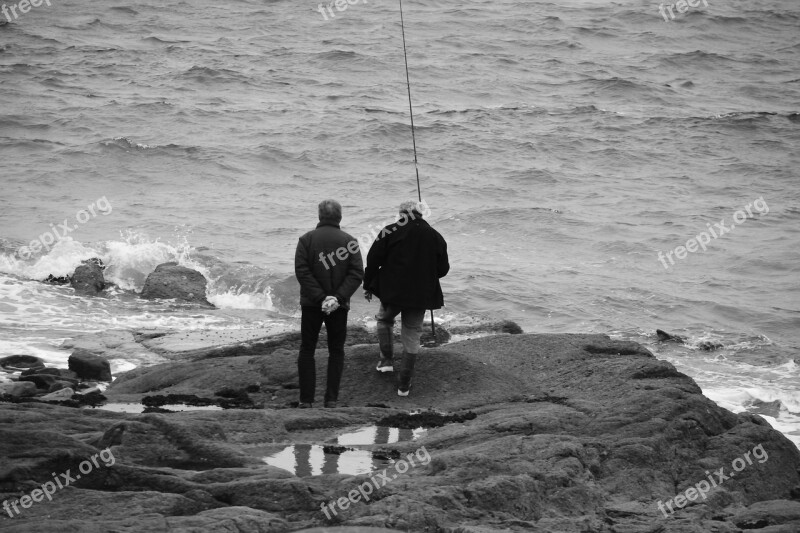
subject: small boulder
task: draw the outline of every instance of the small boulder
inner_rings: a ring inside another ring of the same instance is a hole
[[[70,283],[70,278],[67,276],[54,276],[51,274],[42,282],[57,285],[66,285]]]
[[[20,376],[28,376],[34,374],[48,374],[58,376],[60,375],[60,370],[56,368],[29,368],[21,372]]]
[[[145,299],[176,299],[181,301],[197,303],[203,305],[213,307],[206,299],[206,292],[207,280],[200,272],[181,266],[174,262],[160,264],[147,278],[140,296]]]
[[[659,342],[668,342],[685,343],[685,339],[677,335],[673,335],[657,328],[656,332]]]
[[[6,383],[0,383],[0,396],[6,394],[15,398],[35,396],[37,393],[37,388],[35,384],[31,382],[10,382]]]
[[[102,381],[111,381],[112,377],[109,362],[101,357],[81,350],[76,350],[73,354],[69,356],[68,363],[69,369],[77,374],[80,379],[92,379]]]
[[[6,357],[0,358],[0,367],[10,371],[16,371],[32,369],[43,369],[45,365],[43,360],[37,357],[29,355],[12,355]]]
[[[76,384],[65,381],[58,380],[49,387],[48,392],[50,393],[66,388],[71,388]]]
[[[71,286],[78,292],[91,295],[96,295],[103,291],[106,286],[103,273],[102,262],[98,265],[99,260],[90,259],[85,261],[81,265],[77,267],[73,275],[70,279]]]
[[[721,343],[710,341],[703,341],[698,344],[698,348],[705,351],[711,351],[722,348],[725,346]]]
[[[43,401],[61,401],[70,400],[74,393],[74,389],[67,387],[45,395],[40,398]]]
[[[49,374],[30,374],[32,375],[21,376],[19,380],[21,382],[30,382],[34,383],[37,388],[42,390],[48,391],[53,384],[58,380],[56,376]]]

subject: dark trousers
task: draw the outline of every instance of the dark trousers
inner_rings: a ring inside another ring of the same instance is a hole
[[[315,396],[316,377],[315,352],[322,324],[326,325],[329,352],[325,401],[337,401],[342,373],[344,365],[344,346],[346,338],[348,309],[340,308],[328,315],[323,312],[319,306],[302,306],[301,327],[301,345],[298,360],[298,367],[301,403],[313,403]]]

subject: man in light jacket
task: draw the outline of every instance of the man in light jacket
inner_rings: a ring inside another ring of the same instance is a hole
[[[322,323],[326,326],[329,352],[326,390],[324,400],[324,407],[336,407],[344,362],[344,347],[350,298],[359,286],[364,276],[363,263],[357,240],[340,229],[342,206],[334,200],[323,200],[318,207],[319,222],[315,229],[300,237],[295,254],[295,274],[300,284],[301,300],[301,344],[298,360],[300,395],[299,408],[311,408],[314,401],[316,380],[315,352]]]

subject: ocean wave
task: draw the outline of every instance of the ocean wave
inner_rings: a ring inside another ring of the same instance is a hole
[[[478,113],[488,113],[521,112],[535,114],[540,114],[546,111],[542,108],[526,104],[498,104],[496,105],[491,105],[475,107],[451,108],[437,108],[424,112],[424,114],[435,115],[475,114]]]
[[[691,52],[680,52],[668,54],[659,59],[660,63],[668,66],[681,68],[690,67],[696,68],[704,65],[719,68],[721,64],[735,62],[736,60],[726,55],[700,50],[696,50]]]
[[[157,44],[169,44],[188,43],[193,42],[188,40],[174,40],[150,35],[152,36],[145,37],[141,39],[143,42]]]
[[[139,15],[139,12],[134,9],[134,8],[126,6],[113,6],[108,9],[111,11],[135,15]]]
[[[49,276],[62,277],[71,275],[83,261],[96,257],[102,259],[105,265],[104,276],[107,282],[113,284],[124,292],[140,293],[147,277],[160,264],[173,261],[201,272],[208,281],[208,300],[222,308],[275,310],[272,299],[273,284],[282,295],[282,283],[291,289],[293,296],[297,291],[291,280],[273,277],[263,270],[247,263],[241,264],[228,264],[203,253],[205,248],[194,249],[185,238],[176,244],[165,243],[139,232],[128,230],[122,235],[122,239],[95,243],[82,243],[68,236],[55,243],[51,248],[25,260],[15,255],[19,243],[5,239],[0,240],[0,273],[10,274],[26,280],[43,281]]]
[[[760,124],[774,123],[777,120],[786,119],[784,120],[794,121],[798,120],[799,113],[783,113],[772,111],[737,111],[706,116],[692,116],[686,117],[664,116],[656,116],[650,117],[645,120],[645,124],[656,124],[663,123],[684,124],[688,121],[698,124],[707,124],[741,126],[750,126]]]
[[[176,151],[190,154],[199,151],[199,148],[192,146],[183,146],[175,144],[159,145],[150,145],[136,142],[126,137],[116,137],[110,140],[102,141],[97,144],[103,148],[115,150],[122,150],[128,152],[138,152],[167,151]]]
[[[337,49],[329,51],[321,52],[315,54],[316,58],[322,60],[326,61],[333,60],[351,61],[356,58],[362,57],[362,54],[354,51]]]
[[[213,82],[228,83],[237,83],[252,84],[251,78],[239,72],[229,69],[218,69],[205,66],[194,65],[182,74],[182,78],[205,83]]]
[[[41,130],[48,130],[52,127],[49,124],[32,122],[31,119],[17,115],[7,115],[5,116],[0,116],[0,128],[7,128],[11,129],[18,128]]]

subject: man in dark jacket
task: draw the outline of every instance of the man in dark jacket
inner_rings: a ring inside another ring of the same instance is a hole
[[[299,408],[311,408],[315,398],[316,372],[314,355],[322,323],[326,325],[329,354],[324,407],[336,407],[344,361],[344,348],[350,298],[360,284],[364,274],[362,258],[356,239],[338,228],[342,217],[341,205],[333,200],[325,200],[319,204],[319,223],[316,228],[300,237],[295,254],[295,273],[301,288],[301,345],[298,360],[300,395]]]
[[[368,252],[364,283],[367,299],[371,301],[373,293],[380,299],[381,304],[377,317],[377,324],[381,358],[376,369],[381,372],[394,371],[393,350],[393,328],[396,315],[401,314],[401,339],[403,346],[403,354],[398,383],[398,396],[408,396],[417,355],[419,351],[422,325],[426,309],[440,309],[444,304],[442,291],[439,279],[449,272],[449,264],[446,243],[442,236],[422,218],[422,210],[419,203],[411,201],[400,205],[400,220],[383,228]]]

